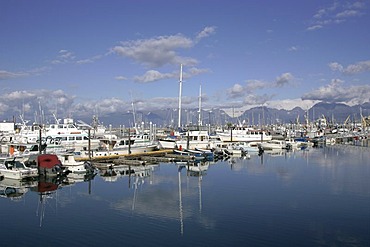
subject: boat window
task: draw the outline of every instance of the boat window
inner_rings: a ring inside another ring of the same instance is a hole
[[[76,136],[76,140],[82,140],[82,136]]]
[[[24,165],[19,161],[14,161],[14,167],[17,168],[24,168]]]
[[[72,141],[75,140],[75,137],[73,136],[69,137],[68,136],[68,140]]]
[[[62,142],[63,141],[67,141],[67,137],[61,137]]]

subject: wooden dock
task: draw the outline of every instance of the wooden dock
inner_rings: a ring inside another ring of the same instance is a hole
[[[157,164],[162,162],[166,163],[170,162],[183,161],[191,161],[195,160],[195,156],[189,156],[181,155],[173,153],[173,149],[165,149],[161,150],[134,154],[115,155],[99,156],[91,157],[91,160],[87,157],[82,158],[78,157],[74,158],[79,161],[89,161],[97,168],[102,169],[106,169],[110,167],[121,165],[138,166],[144,166],[148,164]]]
[[[75,159],[79,161],[90,161],[94,162],[105,161],[112,161],[116,159],[125,158],[129,160],[139,159],[143,157],[149,156],[164,156],[168,153],[172,153],[172,149],[165,149],[161,150],[146,152],[134,154],[110,155],[104,156],[94,156],[90,158],[88,157],[76,157]]]

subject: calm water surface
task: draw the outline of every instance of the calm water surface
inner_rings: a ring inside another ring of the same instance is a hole
[[[122,175],[107,177],[101,172],[89,181],[69,180],[69,184],[59,185],[57,189],[54,184],[38,182],[17,197],[0,197],[0,211],[1,221],[0,228],[1,246],[194,246],[370,246],[370,148],[347,146],[330,147],[285,153],[266,153],[261,156],[254,155],[249,159],[236,158],[202,165],[203,172],[190,171],[200,167],[188,167],[181,164],[163,163],[156,165],[139,175]],[[2,180],[0,185],[7,185],[8,181]]]

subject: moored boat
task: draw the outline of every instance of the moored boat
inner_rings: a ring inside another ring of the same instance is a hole
[[[0,174],[2,174],[5,178],[18,179],[22,180],[23,179],[32,179],[38,177],[38,170],[39,169],[35,168],[26,167],[22,159],[17,159],[17,157],[13,157],[15,158],[6,158],[1,161],[0,162]]]

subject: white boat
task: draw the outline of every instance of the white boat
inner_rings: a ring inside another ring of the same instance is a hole
[[[286,140],[285,138],[286,145],[286,149],[290,150],[294,150],[300,148],[301,143],[296,141],[295,139],[291,138],[287,138]]]
[[[252,128],[242,126],[238,126],[230,129],[228,129],[221,131],[216,132],[220,139],[224,142],[258,142],[256,141],[263,142],[271,140],[272,140],[272,135],[265,131],[259,130]]]
[[[3,159],[0,163],[0,174],[2,174],[5,178],[18,179],[32,179],[38,177],[38,169],[36,168],[32,168],[26,167],[23,161],[18,159],[16,157],[12,158],[7,158]]]
[[[158,140],[159,144],[159,147],[162,149],[174,149],[176,145],[176,141],[178,140],[178,136],[166,136],[168,137],[161,138]]]
[[[129,137],[119,139],[115,144],[112,149],[113,153],[122,154],[132,154],[149,152],[158,149],[158,143],[153,141],[147,140],[144,139],[137,136],[133,137],[135,138],[127,138]]]
[[[176,145],[175,148],[184,149],[191,149],[195,150],[196,148],[203,149],[209,149],[211,145],[210,138],[208,131],[200,130],[190,130],[186,132],[186,133],[181,139],[176,141]]]
[[[280,140],[275,139],[265,142],[263,142],[260,144],[263,149],[266,150],[281,149],[285,149],[286,147],[286,141],[284,140]]]
[[[175,154],[181,156],[189,157],[189,159],[194,160],[204,160],[206,159],[206,155],[201,152],[200,152],[193,150],[182,150],[174,149],[173,152]]]
[[[108,156],[126,155],[131,154],[137,154],[144,153],[157,150],[158,148],[158,143],[154,141],[148,141],[142,138],[136,137],[131,138],[126,137],[114,140],[101,140],[100,146],[103,148],[94,149],[96,150],[91,150],[91,157]],[[81,157],[89,157],[89,151],[81,151],[79,152],[74,152]]]
[[[258,153],[263,152],[263,148],[261,147],[260,142],[240,142],[239,145],[242,149],[248,153]]]
[[[98,148],[100,140],[90,138],[89,133],[87,130],[80,129],[73,123],[73,119],[69,118],[65,118],[62,123],[58,119],[55,124],[43,125],[35,124],[31,126],[25,124],[25,122],[20,126],[17,132],[14,136],[14,140],[18,142],[25,143],[37,143],[40,136],[44,143],[48,144],[59,144],[68,149],[74,148],[77,151],[84,150],[88,150],[89,145],[91,150],[92,149]]]
[[[73,153],[65,153],[63,154],[58,154],[59,159],[64,167],[65,167],[72,173],[84,174],[95,171],[94,170],[94,169],[90,164],[90,163],[83,161],[76,161]]]

